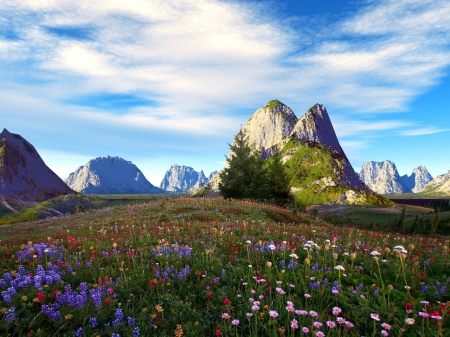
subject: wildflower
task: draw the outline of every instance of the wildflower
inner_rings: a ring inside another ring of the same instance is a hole
[[[235,320],[231,320],[233,321],[231,322],[233,326],[238,326],[240,322],[238,319],[233,319]]]
[[[310,316],[314,318],[318,317],[318,313],[314,311],[310,311],[309,314]]]
[[[339,324],[345,324],[346,322],[346,320],[342,317],[337,317],[336,319]]]
[[[379,315],[377,313],[373,313],[369,315],[371,316],[371,318],[377,321],[380,321]]]
[[[326,323],[329,328],[336,328],[336,323],[333,321],[327,321]]]
[[[377,256],[381,255],[379,252],[374,250],[375,251],[373,251],[369,254],[373,256]]]
[[[389,336],[389,334],[386,330],[382,330],[381,333],[383,336]]]
[[[308,334],[310,330],[306,327],[304,327],[303,326],[302,331],[304,334]]]
[[[16,320],[15,311],[16,308],[14,307],[10,307],[5,313],[5,321],[9,324],[11,324]]]
[[[405,324],[410,325],[414,324],[415,322],[416,321],[412,318],[407,318],[404,320]]]
[[[245,315],[249,318],[253,316],[253,313],[248,313]]]
[[[155,310],[156,309],[158,313],[162,312],[163,310],[162,306],[158,304],[158,305],[155,306]]]
[[[298,321],[294,319],[291,321],[291,328],[293,329],[297,329],[299,328]]]
[[[289,312],[294,312],[295,310],[296,309],[292,306],[286,306],[286,310]]]
[[[228,306],[230,304],[230,300],[227,298],[225,298],[223,302],[225,306]]]
[[[261,308],[257,305],[253,305],[252,308],[253,311],[257,311]]]
[[[345,269],[342,265],[339,265],[335,266],[336,271],[337,270],[340,270],[345,271]]]
[[[74,335],[75,337],[79,337],[84,335],[84,331],[82,327],[79,327],[78,329],[74,331]]]
[[[273,310],[271,310],[270,312],[269,310],[269,315],[273,318],[277,318],[279,315],[277,311]]]
[[[229,319],[231,316],[227,313],[223,313],[222,316],[223,319]]]
[[[318,331],[314,334],[318,337],[325,337],[325,335],[322,331]]]
[[[333,307],[332,311],[333,315],[337,315],[341,313],[342,311],[342,309],[338,307]]]
[[[381,326],[384,328],[382,329],[389,330],[391,329],[391,325],[390,325],[386,323],[382,323]]]
[[[67,314],[66,316],[65,314],[65,319],[68,320],[69,320],[74,316],[71,314]]]
[[[353,328],[354,326],[354,324],[348,321],[345,322],[345,323],[348,328]]]
[[[37,298],[39,302],[40,304],[41,302],[41,304],[45,302],[45,294],[44,294],[40,292],[40,293],[37,294]]]
[[[222,334],[220,329],[216,329],[215,334],[217,336],[221,336]]]
[[[283,288],[278,287],[277,286],[276,290],[279,294],[283,295],[287,293],[282,289]]]
[[[176,327],[175,334],[176,337],[181,337],[183,335],[183,331],[181,325],[177,325]]]
[[[309,294],[304,294],[305,299],[306,298],[310,298],[312,296]]]
[[[272,262],[268,261],[267,263],[266,261],[266,267],[271,268],[272,266]]]
[[[314,328],[318,328],[317,329],[323,326],[324,325],[320,322],[315,321],[313,324]]]

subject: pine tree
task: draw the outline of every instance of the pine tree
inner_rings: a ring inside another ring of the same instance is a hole
[[[268,171],[267,173],[272,195],[276,202],[282,204],[287,202],[290,198],[290,178],[286,171],[282,162],[282,157],[280,152],[276,151],[269,160]]]
[[[250,181],[249,185],[245,187],[245,197],[260,200],[267,200],[272,199],[271,187],[270,182],[268,178],[268,170],[265,168],[264,161],[260,159],[258,151],[249,158],[249,173]]]
[[[437,211],[433,220],[433,222],[431,226],[430,234],[435,234],[439,224],[440,216],[439,211]]]
[[[228,144],[230,147],[230,155],[227,159],[227,166],[219,175],[221,181],[219,185],[219,188],[224,198],[243,198],[247,197],[246,190],[252,181],[252,152],[250,147],[246,138],[241,130],[235,137],[232,145]]]
[[[403,231],[405,215],[406,210],[405,205],[402,210],[402,212],[400,218],[396,224],[396,231],[401,232]]]

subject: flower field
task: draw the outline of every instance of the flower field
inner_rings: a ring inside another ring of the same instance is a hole
[[[227,201],[219,198],[211,199],[174,198],[99,210],[0,228],[0,336],[300,336],[450,336],[450,270],[449,239],[441,237],[408,236],[332,226],[278,207],[245,201]]]

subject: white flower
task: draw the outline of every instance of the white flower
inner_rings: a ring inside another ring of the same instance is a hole
[[[343,270],[344,272],[345,268],[341,265],[337,265],[336,267],[335,265],[335,269],[339,270]]]
[[[251,242],[252,241],[248,240],[244,243],[251,244]]]
[[[397,246],[396,246],[392,249],[397,250],[405,250],[405,248],[403,246],[399,245]]]
[[[293,253],[289,255],[291,258],[298,259],[298,255],[294,253]]]
[[[415,322],[416,321],[412,318],[407,318],[404,320],[405,324],[410,325],[414,324]]]
[[[276,246],[272,244],[270,246],[269,244],[269,248],[272,250],[275,250],[276,248]]]
[[[370,255],[375,256],[381,255],[379,252],[374,250],[374,251],[371,252]]]

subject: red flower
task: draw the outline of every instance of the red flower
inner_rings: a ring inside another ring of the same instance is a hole
[[[99,286],[102,285],[103,280],[102,279],[101,277],[98,277],[98,284]]]
[[[412,308],[412,304],[409,302],[407,302],[406,305],[405,304],[407,310],[411,310]]]
[[[38,300],[41,304],[45,302],[45,294],[41,293],[38,293],[37,296]]]
[[[66,265],[63,261],[61,264],[61,268],[64,269],[66,269]]]
[[[154,284],[153,280],[151,280],[149,281],[149,285],[151,288],[155,285]]]
[[[225,298],[223,303],[224,303],[225,306],[228,306],[230,304],[230,300],[227,298]]]
[[[211,294],[212,293],[208,292],[207,291],[206,296],[208,299],[211,298]]]
[[[103,280],[105,284],[108,284],[109,282],[109,277],[107,276],[105,276]]]
[[[220,329],[218,329],[215,331],[215,335],[217,336],[221,336],[222,334]]]
[[[56,298],[56,296],[58,292],[58,290],[54,290],[52,296],[52,300],[55,300]]]
[[[104,302],[105,306],[107,306],[107,308],[110,304],[110,299],[108,298],[106,298]]]
[[[167,282],[166,281],[165,278],[162,278],[161,281],[163,283]]]
[[[114,289],[111,287],[108,288],[109,293],[113,294],[114,293]]]

